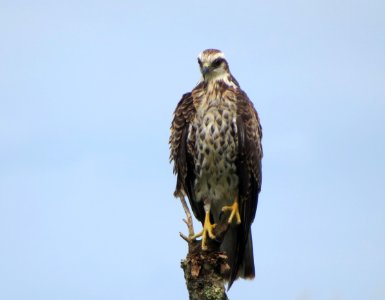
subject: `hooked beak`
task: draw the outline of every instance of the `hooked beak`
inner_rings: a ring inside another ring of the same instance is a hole
[[[209,68],[207,67],[203,67],[202,70],[202,74],[205,75],[209,72]]]
[[[210,70],[208,66],[202,66],[201,71],[203,76],[207,74]]]

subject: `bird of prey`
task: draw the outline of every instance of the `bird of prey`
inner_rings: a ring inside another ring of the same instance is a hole
[[[171,127],[170,146],[170,160],[174,162],[174,172],[177,176],[175,196],[187,196],[194,214],[197,219],[202,222],[203,230],[192,238],[202,237],[201,245],[203,250],[207,250],[207,239],[216,239],[213,231],[223,212],[229,212],[228,222],[230,226],[223,239],[220,249],[227,254],[230,269],[229,288],[237,277],[254,279],[255,274],[251,230],[251,225],[255,217],[262,178],[261,170],[262,148],[261,142],[262,136],[262,131],[258,115],[252,103],[237,81],[232,75],[224,55],[221,51],[214,49],[207,49],[199,54],[198,61],[202,77],[196,87],[190,92],[183,95],[175,110]]]

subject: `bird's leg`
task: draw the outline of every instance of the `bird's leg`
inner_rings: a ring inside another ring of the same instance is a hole
[[[238,197],[236,196],[234,201],[232,205],[222,207],[222,212],[229,211],[231,211],[230,218],[229,216],[228,223],[232,223],[232,222],[235,216],[236,218],[236,223],[239,224],[241,223],[241,219],[239,211],[239,208]]]
[[[210,239],[215,239],[215,235],[214,235],[213,231],[216,226],[216,224],[211,224],[210,217],[210,207],[209,205],[207,210],[205,205],[205,218],[203,226],[203,230],[199,233],[191,237],[191,239],[195,239],[201,236],[202,236],[202,240],[201,244],[202,250],[207,250],[207,237],[212,238]]]

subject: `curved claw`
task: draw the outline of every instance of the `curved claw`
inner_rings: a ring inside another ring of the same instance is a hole
[[[204,224],[203,229],[202,231],[190,237],[191,239],[195,239],[202,236],[202,250],[207,250],[207,237],[212,238],[210,239],[215,239],[215,235],[214,235],[213,231],[216,226],[216,224],[211,224],[210,219],[210,212],[206,212]]]
[[[222,207],[222,212],[229,211],[231,211],[230,218],[229,216],[228,223],[232,223],[232,222],[235,216],[236,218],[236,223],[239,224],[241,223],[241,219],[239,211],[239,208],[238,199],[236,198],[233,204],[229,206],[226,206]]]

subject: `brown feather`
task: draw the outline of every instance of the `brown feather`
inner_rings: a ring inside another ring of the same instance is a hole
[[[175,110],[171,128],[170,145],[171,154],[169,159],[174,161],[174,171],[177,175],[177,181],[175,195],[187,195],[195,217],[203,223],[205,214],[202,199],[197,199],[196,193],[198,189],[197,182],[205,187],[199,186],[201,192],[203,187],[206,197],[215,197],[215,188],[233,184],[233,190],[238,196],[240,208],[241,224],[230,227],[221,244],[221,249],[227,253],[231,270],[228,288],[238,277],[251,278],[255,276],[251,231],[251,225],[255,217],[262,180],[261,162],[263,154],[261,142],[262,136],[262,130],[257,112],[245,92],[241,90],[238,83],[229,71],[227,62],[222,57],[222,65],[227,76],[215,80],[207,76],[189,93],[183,95]],[[214,178],[224,170],[229,173],[224,185]],[[207,164],[209,158],[227,164],[225,169],[220,169],[219,165]],[[214,49],[204,50],[202,55],[213,56],[222,52]],[[209,177],[199,177],[202,172]],[[213,205],[211,209],[219,209]]]
[[[187,140],[189,128],[192,119],[193,119],[196,112],[193,101],[192,93],[185,93],[182,97],[177,106],[174,113],[174,116],[171,127],[171,133],[169,141],[170,149],[170,161],[174,161],[174,174],[177,174],[177,181],[174,196],[187,195],[194,214],[197,219],[203,222],[204,218],[204,210],[202,205],[195,201],[194,183],[195,179],[194,164],[194,160],[191,154]]]
[[[258,197],[261,187],[262,174],[261,167],[261,160],[263,155],[261,143],[262,133],[258,115],[252,103],[243,91],[239,89],[237,95],[237,115],[238,145],[237,170],[239,181],[239,192],[240,211],[242,223],[237,227],[236,244],[234,256],[235,256],[229,282],[229,289],[236,277],[250,278],[254,278],[255,274],[254,267],[252,243],[251,230],[251,225],[254,219],[258,202]]]

